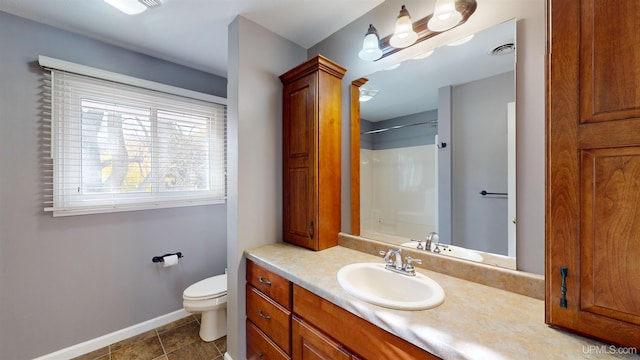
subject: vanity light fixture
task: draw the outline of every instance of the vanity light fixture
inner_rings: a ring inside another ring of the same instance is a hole
[[[414,30],[412,21],[408,11],[403,4],[395,24],[395,29],[390,41],[391,46],[398,48],[404,48],[409,46],[415,43],[418,38],[417,34]]]
[[[128,15],[135,15],[144,12],[148,8],[156,7],[161,5],[161,0],[103,0],[108,4],[114,7],[124,13]]]
[[[477,0],[436,0],[434,14],[422,18],[413,23],[405,5],[402,5],[400,13],[396,21],[394,33],[383,38],[379,38],[376,30],[374,26],[369,24],[369,29],[366,34],[362,49],[358,54],[361,59],[367,61],[375,61],[395,53],[405,48],[428,39],[437,35],[442,32],[465,23],[468,19],[475,11],[477,7]]]
[[[441,32],[446,31],[456,26],[462,19],[462,14],[456,10],[455,0],[436,0],[433,15],[427,25],[429,29],[435,32]]]
[[[363,44],[362,50],[359,52],[358,56],[363,60],[369,61],[373,61],[379,59],[382,55],[382,50],[380,49],[379,38],[376,29],[371,23],[367,32],[364,39]]]

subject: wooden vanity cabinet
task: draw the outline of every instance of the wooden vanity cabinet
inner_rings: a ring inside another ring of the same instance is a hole
[[[300,348],[306,346],[304,350],[310,359],[382,359],[407,360],[422,359],[426,360],[439,358],[396,336],[374,325],[297,285],[293,283],[293,302],[294,324],[298,321],[303,326],[307,324],[302,330],[293,329],[294,340],[293,349],[294,359],[302,358],[295,355],[300,354]],[[312,357],[313,351],[320,353],[330,353],[338,357]]]
[[[341,80],[347,70],[323,56],[317,56],[280,76],[283,86],[283,231],[284,241],[317,251],[337,245],[337,237],[341,224]]]
[[[247,338],[247,358],[274,359],[290,359],[291,353],[291,282],[267,270],[247,259],[246,292]]]
[[[546,257],[546,323],[622,346],[640,348],[640,171],[640,46],[639,17],[636,0],[548,0],[548,40],[547,100]]]

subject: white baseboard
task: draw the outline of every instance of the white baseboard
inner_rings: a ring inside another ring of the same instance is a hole
[[[183,309],[181,309],[171,313],[122,329],[100,337],[75,345],[65,348],[50,354],[39,357],[33,360],[66,360],[100,349],[109,345],[126,339],[183,318],[192,315]]]
[[[230,356],[228,352],[225,352],[224,357],[225,360],[233,360],[231,356]]]

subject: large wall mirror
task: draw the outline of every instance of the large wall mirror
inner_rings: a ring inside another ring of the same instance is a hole
[[[515,103],[516,23],[515,19],[488,28],[460,41],[437,48],[421,56],[403,60],[400,64],[369,75],[352,86],[352,121],[360,120],[352,129],[352,159],[354,163],[352,192],[359,196],[352,205],[352,226],[354,234],[403,246],[413,247],[424,246],[424,241],[430,232],[439,234],[439,246],[430,248],[437,253],[509,268],[516,269],[515,248],[516,243],[515,184]]]

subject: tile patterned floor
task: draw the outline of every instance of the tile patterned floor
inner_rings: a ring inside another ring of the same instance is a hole
[[[203,342],[199,336],[199,319],[194,316],[189,316],[169,324],[149,331],[73,359],[74,360],[199,360],[222,360],[226,351],[226,336],[211,342]]]

